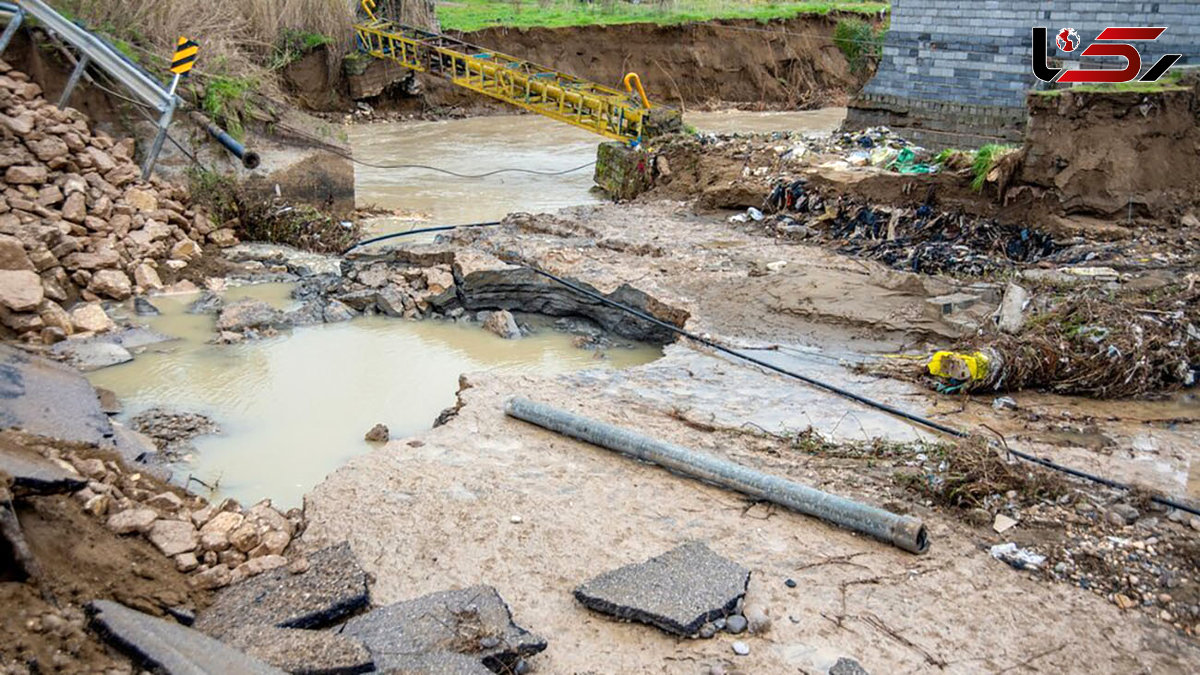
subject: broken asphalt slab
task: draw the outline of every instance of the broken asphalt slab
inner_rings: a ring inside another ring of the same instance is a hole
[[[105,446],[113,433],[109,419],[101,409],[95,391],[84,377],[70,367],[0,344],[0,429],[19,428],[32,434]]]
[[[369,653],[360,641],[343,636],[333,631],[276,628],[268,626],[245,627],[234,632],[226,640],[227,644],[243,651],[251,656],[296,675],[351,675],[374,671],[374,665]]]
[[[481,585],[465,589],[439,592],[379,608],[347,622],[340,632],[360,639],[365,644],[379,671],[470,673],[487,671],[476,668],[464,670],[465,656],[494,673],[515,673],[522,658],[539,653],[547,647],[546,641],[515,624],[508,606],[493,587]]]
[[[282,628],[318,628],[330,625],[368,606],[367,579],[348,543],[342,543],[308,555],[309,569],[301,574],[293,574],[286,568],[277,568],[233,585],[219,593],[211,606],[198,617],[195,628],[222,640],[246,627],[267,626]]]
[[[250,675],[282,675],[284,671],[277,669],[194,630],[169,621],[147,615],[111,601],[93,601],[88,607],[93,627],[106,639],[127,653],[146,668],[176,675],[205,675],[213,673],[236,673]]]
[[[574,593],[577,600],[590,609],[623,619],[647,623],[670,633],[682,636],[695,636],[703,624],[734,613],[748,586],[750,570],[718,555],[701,542],[689,542],[645,562],[628,565],[602,574],[579,586]]]
[[[11,486],[15,493],[53,494],[73,492],[86,486],[88,481],[77,474],[69,471],[34,451],[21,446],[5,433],[0,433],[0,473],[11,475]]]

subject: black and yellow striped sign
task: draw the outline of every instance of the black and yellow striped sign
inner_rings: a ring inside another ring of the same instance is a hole
[[[186,75],[193,69],[199,50],[199,44],[185,37],[181,37],[178,42],[176,51],[173,58],[170,71],[178,75]]]

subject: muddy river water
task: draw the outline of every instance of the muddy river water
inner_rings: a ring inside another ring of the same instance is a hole
[[[392,169],[356,167],[357,199],[359,207],[372,206],[400,212],[398,217],[377,219],[371,227],[380,232],[393,232],[416,227],[497,220],[512,212],[546,212],[569,206],[600,202],[604,198],[593,190],[593,163],[599,136],[535,115],[510,115],[432,122],[414,122],[362,125],[351,128],[350,137],[357,158],[376,165],[423,164],[471,175],[518,167],[547,172],[577,171],[553,176],[508,172],[477,179],[463,179],[420,168]],[[687,113],[685,120],[700,130],[718,133],[788,131],[825,135],[835,130],[846,116],[844,107],[811,111],[789,112],[754,112],[734,111]]]
[[[372,448],[362,437],[376,422],[388,425],[394,438],[412,435],[430,427],[440,411],[454,404],[459,374],[486,371],[553,373],[590,368],[620,368],[647,362],[661,356],[661,350],[647,345],[618,345],[599,353],[574,347],[571,336],[542,323],[535,333],[518,340],[503,340],[476,325],[437,321],[414,322],[378,317],[360,318],[351,322],[298,328],[279,337],[233,345],[212,345],[214,317],[185,312],[194,295],[155,298],[162,315],[145,321],[150,327],[179,340],[154,346],[129,363],[93,372],[92,384],[113,390],[122,398],[126,419],[152,407],[209,414],[222,428],[222,434],[196,438],[194,454],[174,468],[177,480],[192,475],[218,488],[217,493],[249,504],[270,496],[278,507],[299,506],[304,493],[349,458]],[[286,310],[292,306],[289,284],[268,284],[229,289],[225,299],[256,298]]]
[[[195,452],[174,468],[177,480],[192,476],[217,487],[216,494],[251,503],[268,496],[280,507],[298,506],[305,492],[354,455],[371,450],[362,435],[376,423],[388,424],[394,438],[412,435],[430,427],[439,412],[453,404],[461,373],[496,370],[548,374],[591,368],[619,368],[645,363],[661,356],[660,348],[620,343],[599,355],[573,346],[573,337],[531,318],[537,332],[519,340],[503,340],[474,325],[439,321],[412,322],[370,316],[346,323],[297,328],[278,337],[235,345],[212,345],[214,317],[184,312],[194,296],[167,296],[153,299],[163,314],[144,323],[177,340],[150,348],[130,363],[97,371],[89,376],[95,385],[113,390],[123,399],[125,420],[151,407],[208,414],[222,427],[222,434],[195,439]],[[471,175],[516,166],[556,173],[594,161],[597,136],[543,118],[526,115],[429,122],[356,126],[350,130],[357,157],[376,164],[428,164]],[[493,220],[518,211],[539,212],[600,201],[593,191],[591,167],[557,176],[505,173],[482,179],[462,179],[420,169],[386,170],[360,167],[356,178],[359,204],[397,210],[403,215],[374,223],[375,230],[392,231],[427,225]],[[841,122],[844,109],[791,113],[704,113],[687,116],[689,124],[715,132],[784,130],[828,134]],[[228,289],[225,300],[254,297],[286,310],[292,303],[287,284],[269,284]]]

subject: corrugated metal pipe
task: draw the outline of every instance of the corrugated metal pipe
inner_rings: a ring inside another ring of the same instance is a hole
[[[788,480],[652,438],[626,429],[571,413],[554,407],[517,397],[507,401],[505,412],[510,416],[571,437],[634,457],[718,486],[738,491],[761,500],[766,500],[876,538],[913,553],[925,553],[929,546],[926,529],[921,520],[896,514],[834,495]]]

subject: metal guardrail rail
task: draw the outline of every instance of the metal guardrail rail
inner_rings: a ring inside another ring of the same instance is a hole
[[[581,79],[522,59],[489,50],[454,38],[386,20],[373,14],[371,0],[364,0],[363,5],[367,18],[355,26],[360,49],[376,58],[390,60],[411,70],[439,75],[460,86],[539,114],[576,126],[612,139],[629,143],[640,141],[650,125],[652,107],[647,99],[630,92],[624,92]],[[673,109],[659,106],[652,109],[656,116],[678,120],[681,114]]]
[[[75,24],[41,0],[17,0],[18,6],[25,14],[36,19],[48,29],[59,35],[78,50],[83,57],[105,70],[139,99],[160,112],[165,112],[175,104],[175,97],[169,93],[168,89],[106,42],[87,30]]]
[[[177,76],[170,86],[165,85],[102,38],[64,17],[42,0],[16,0],[16,4],[0,1],[0,11],[11,14],[7,27],[0,36],[1,55],[27,16],[39,21],[43,27],[59,36],[77,50],[79,55],[75,68],[66,85],[58,103],[60,108],[65,106],[76,86],[90,65],[96,65],[127,89],[137,99],[160,114],[157,124],[158,132],[143,167],[143,179],[148,179],[168,134],[168,130],[176,110],[182,102],[174,91],[179,81]],[[255,169],[261,161],[258,154],[248,150],[221,129],[205,119],[202,126],[232,154],[239,158],[248,169]]]

